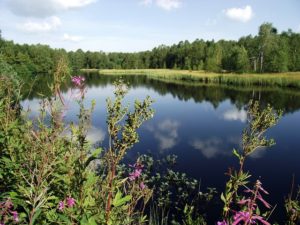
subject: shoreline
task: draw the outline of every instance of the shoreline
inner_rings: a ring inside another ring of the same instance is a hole
[[[300,89],[300,72],[274,73],[253,74],[249,73],[242,74],[232,73],[217,73],[201,71],[178,70],[166,69],[102,69],[104,70],[96,69],[81,69],[82,72],[96,72],[102,75],[115,75],[119,76],[132,75],[143,75],[152,78],[167,80],[172,81],[188,81],[200,83],[211,84],[213,83],[216,84],[237,85],[242,86],[267,86],[286,87],[294,89]]]

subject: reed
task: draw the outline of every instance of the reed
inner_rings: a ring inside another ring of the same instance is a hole
[[[300,72],[278,73],[251,74],[222,73],[215,73],[203,71],[176,70],[162,69],[131,69],[127,70],[115,69],[107,69],[103,70],[99,70],[98,72],[103,75],[142,75],[146,76],[150,78],[157,78],[166,80],[181,81],[187,81],[203,83],[209,84],[213,83],[230,85],[247,86],[261,86],[268,87],[266,86],[286,87],[300,89]]]

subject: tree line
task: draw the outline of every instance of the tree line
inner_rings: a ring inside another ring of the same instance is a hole
[[[197,39],[193,42],[185,41],[180,42],[171,46],[161,45],[149,51],[145,51],[133,53],[126,53],[118,52],[106,53],[102,51],[95,52],[78,49],[77,51],[67,51],[63,49],[53,49],[46,45],[36,44],[38,45],[18,44],[4,39],[0,35],[0,53],[6,62],[13,66],[16,71],[20,74],[29,74],[52,73],[54,69],[57,59],[63,55],[68,58],[71,67],[75,73],[84,68],[87,69],[91,68],[96,69],[157,69],[161,68],[172,69],[201,70],[216,72],[234,72],[238,73],[251,72],[257,73],[274,72],[300,71],[300,33],[296,33],[290,30],[278,33],[277,29],[270,23],[263,23],[258,30],[258,34],[254,36],[250,35],[241,38],[237,41],[230,40],[208,41]]]

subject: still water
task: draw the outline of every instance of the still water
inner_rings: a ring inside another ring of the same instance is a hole
[[[224,189],[227,178],[224,174],[230,167],[238,167],[237,161],[232,155],[232,148],[240,149],[241,135],[246,123],[247,116],[245,107],[251,98],[258,100],[264,105],[271,104],[274,108],[284,110],[284,115],[278,124],[267,132],[267,136],[275,139],[276,145],[267,149],[261,149],[254,153],[246,162],[246,169],[251,172],[253,180],[260,179],[271,195],[266,198],[273,205],[282,205],[290,190],[292,178],[295,174],[295,183],[300,185],[300,92],[293,90],[287,90],[267,88],[231,87],[197,85],[190,83],[171,83],[148,79],[141,76],[130,76],[125,78],[130,88],[124,102],[133,104],[134,99],[143,99],[148,95],[155,100],[153,107],[155,111],[155,117],[144,124],[139,130],[140,140],[127,155],[127,161],[134,162],[139,154],[145,153],[150,154],[158,159],[169,154],[174,154],[178,156],[176,169],[187,174],[192,177],[201,180],[202,188],[209,187],[216,187],[220,192]],[[107,145],[106,116],[106,98],[112,97],[114,88],[112,84],[116,77],[101,76],[91,74],[86,76],[86,84],[87,90],[85,102],[88,107],[92,100],[96,100],[96,106],[92,118],[92,126],[88,135],[90,141],[95,144]],[[38,93],[46,90],[38,85],[23,103],[24,108],[31,107],[31,117],[36,116],[39,105]],[[66,116],[66,122],[77,121],[78,107],[75,102],[70,102]],[[281,218],[283,209],[279,206],[274,213]],[[65,93],[66,99],[69,91],[67,87]]]

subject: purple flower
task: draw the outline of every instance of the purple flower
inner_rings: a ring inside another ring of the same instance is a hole
[[[130,173],[129,174],[129,179],[132,181],[138,178],[138,176],[139,178],[142,172],[142,170],[140,169],[135,169],[134,172]]]
[[[236,214],[234,216],[234,220],[232,224],[233,225],[237,225],[241,222],[243,221],[246,224],[257,224],[257,221],[259,221],[263,224],[266,225],[270,225],[263,217],[256,215],[255,214],[251,216],[249,212],[239,211],[241,212],[236,212]]]
[[[85,78],[81,76],[74,76],[73,78],[72,76],[72,81],[75,86],[81,87],[82,86],[84,81],[85,81]]]
[[[130,167],[134,168],[134,171],[131,173],[129,173],[129,179],[132,181],[138,178],[138,176],[139,178],[142,172],[142,168],[145,166],[138,162],[133,165],[129,164],[129,168]]]
[[[144,166],[145,165],[143,165],[140,163],[136,163],[133,165],[129,164],[129,167],[131,167],[135,169],[142,170]]]
[[[236,225],[240,223],[238,222],[244,221],[246,224],[246,222],[251,224],[252,222],[250,217],[250,213],[249,212],[239,211],[240,212],[236,212],[236,214],[234,216],[234,220],[232,224],[232,225]]]
[[[75,199],[71,197],[67,197],[66,201],[68,206],[69,207],[73,207],[75,204]]]
[[[271,205],[263,199],[262,195],[258,192],[257,195],[257,199],[261,201],[263,203],[266,208],[270,209],[271,207]]]
[[[0,225],[6,225],[4,223],[0,222]]]
[[[251,198],[250,200],[249,198],[245,199],[244,198],[238,202],[238,204],[243,205],[249,204],[251,202]]]
[[[10,213],[12,214],[13,218],[14,221],[17,222],[19,221],[18,212],[16,211],[11,211]]]
[[[227,225],[226,221],[223,220],[223,221],[220,222],[219,220],[217,223],[217,225]]]
[[[4,203],[4,207],[7,209],[11,209],[13,206],[13,204],[10,198],[8,198]]]
[[[64,201],[60,201],[58,207],[59,211],[63,211],[65,207]]]
[[[141,182],[139,186],[141,190],[144,190],[146,186],[144,183],[145,182]]]

